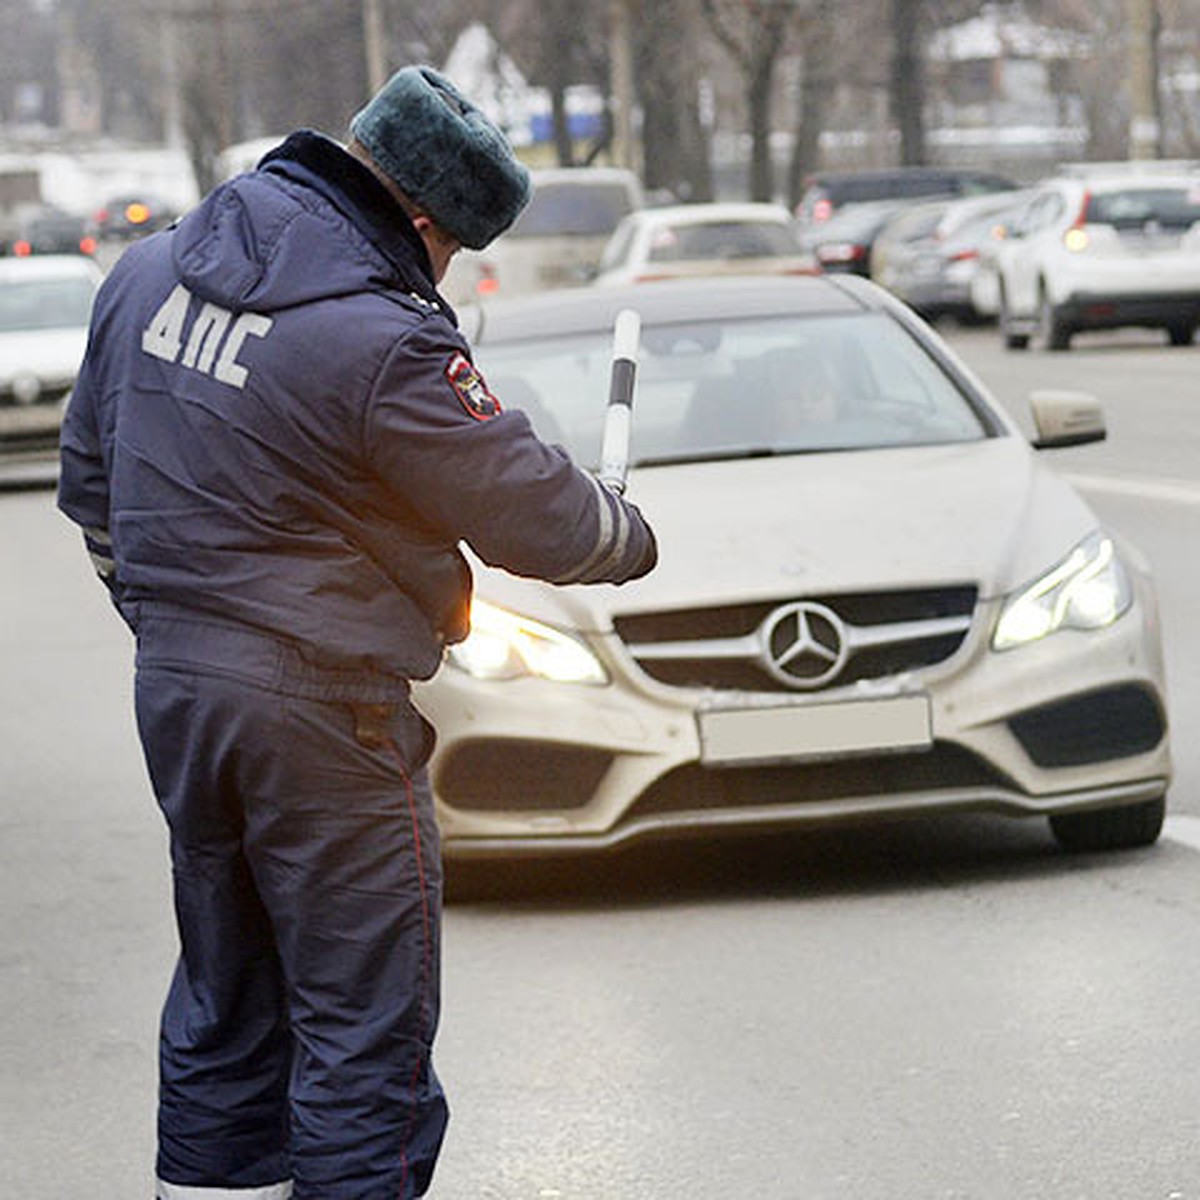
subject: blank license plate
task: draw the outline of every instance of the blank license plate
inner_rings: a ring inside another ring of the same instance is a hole
[[[933,744],[928,697],[916,695],[789,707],[703,710],[698,715],[702,762],[709,764],[732,764],[841,757],[877,751],[897,751],[926,748]]]

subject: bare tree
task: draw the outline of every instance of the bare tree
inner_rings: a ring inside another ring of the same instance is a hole
[[[890,93],[892,117],[900,133],[900,160],[903,165],[919,165],[926,163],[925,122],[925,107],[926,77],[924,56],[926,5],[925,0],[890,0],[889,17],[893,51]]]
[[[799,74],[795,91],[796,107],[792,150],[788,165],[786,194],[789,207],[795,208],[802,195],[805,177],[819,165],[820,137],[824,129],[837,81],[840,55],[836,51],[838,44],[837,0],[815,0],[800,19],[796,41],[796,64]]]
[[[771,200],[775,192],[770,141],[772,129],[772,105],[776,68],[785,49],[789,31],[801,10],[798,0],[700,0],[701,8],[712,34],[733,60],[742,78],[745,91],[751,139],[750,192],[754,200]]]
[[[713,190],[709,136],[701,111],[701,80],[706,64],[704,28],[696,21],[694,0],[643,0],[639,7],[635,56],[637,88],[642,114],[644,182],[648,190],[669,192],[679,198],[694,201],[712,200]]]

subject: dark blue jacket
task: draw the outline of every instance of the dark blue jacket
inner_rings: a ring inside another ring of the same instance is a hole
[[[435,290],[425,245],[402,211],[366,167],[324,136],[306,132],[293,135],[252,172],[217,188],[175,228],[132,245],[113,268],[98,296],[85,360],[63,424],[59,506],[84,529],[90,552],[135,631],[140,613],[172,608],[253,627],[290,641],[332,666],[424,679],[436,671],[445,642],[464,636],[471,575],[458,546],[464,540],[484,562],[553,582],[620,582],[647,572],[655,562],[654,538],[638,512],[535,436],[524,413],[503,411],[475,370],[453,313]]]

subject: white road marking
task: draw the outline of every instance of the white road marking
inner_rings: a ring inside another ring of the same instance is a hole
[[[1181,815],[1167,816],[1164,823],[1163,836],[1171,841],[1185,845],[1192,849],[1200,851],[1200,817]]]
[[[1179,479],[1153,480],[1144,478],[1067,473],[1066,477],[1073,485],[1085,491],[1102,492],[1181,504],[1200,505],[1200,483]]]

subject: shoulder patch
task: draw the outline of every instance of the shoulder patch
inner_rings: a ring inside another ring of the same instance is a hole
[[[482,422],[501,413],[501,403],[489,390],[483,378],[462,352],[454,352],[443,372],[461,403],[471,417]]]

